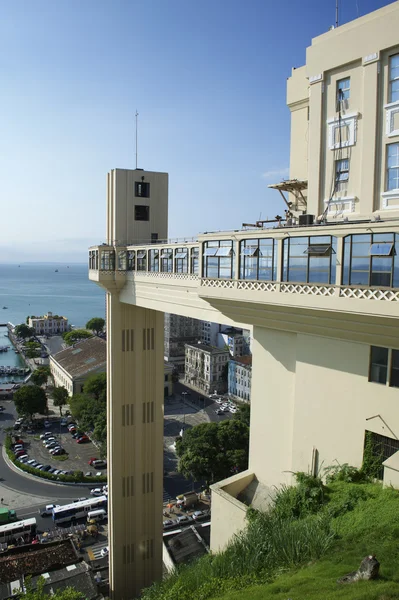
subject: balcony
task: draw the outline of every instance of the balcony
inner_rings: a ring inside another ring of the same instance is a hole
[[[156,287],[158,295],[174,287],[183,296],[185,291],[213,305],[229,302],[242,302],[268,304],[323,310],[365,313],[395,317],[399,316],[396,303],[399,299],[399,224],[374,222],[364,223],[288,228],[263,229],[235,232],[222,232],[200,236],[197,242],[181,243],[169,243],[122,247],[107,245],[89,248],[89,278],[107,289],[122,289],[126,283]],[[365,300],[373,301],[373,307],[364,304]]]

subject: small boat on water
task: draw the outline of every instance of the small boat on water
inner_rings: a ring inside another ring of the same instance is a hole
[[[3,309],[8,309],[8,307],[7,306],[3,306]]]
[[[58,273],[58,269],[56,269],[55,272]]]
[[[19,350],[15,349],[14,352],[17,354],[19,354]]]

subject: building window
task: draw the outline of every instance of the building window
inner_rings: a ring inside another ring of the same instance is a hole
[[[173,270],[173,250],[168,248],[167,248],[162,251],[161,256],[161,271],[164,272],[172,272]]]
[[[338,111],[339,109],[339,103],[349,100],[350,96],[350,77],[348,77],[337,81],[337,101]]]
[[[149,198],[150,196],[150,184],[147,182],[135,182],[135,195],[136,197]]]
[[[111,270],[111,271],[115,270],[115,252],[113,251],[102,251],[101,254],[101,267],[100,265],[101,270]]]
[[[240,279],[249,279],[271,281],[276,280],[277,264],[277,241],[273,239],[254,239],[250,240],[243,240],[240,244]]]
[[[159,250],[157,249],[155,250],[150,250],[149,253],[149,270],[154,272],[158,272],[159,270]]]
[[[347,183],[349,179],[349,159],[341,159],[335,161],[335,192],[339,192],[346,191],[347,187]]]
[[[366,430],[365,433],[364,448],[370,439],[371,443],[372,451],[373,456],[377,459],[381,466],[379,473],[376,478],[383,480],[384,470],[383,462],[389,458],[399,450],[399,440],[391,438]]]
[[[146,271],[147,269],[147,254],[145,250],[141,250],[137,252],[137,271]]]
[[[395,246],[399,248],[399,234],[385,233],[383,234],[358,234],[346,236],[344,240],[343,274],[342,281],[343,285],[354,285],[384,287],[399,287],[399,258],[396,254]]]
[[[312,236],[308,237],[296,237],[288,238],[283,241],[283,281],[302,283],[313,283],[328,284],[335,283],[336,261],[336,238],[332,236]]]
[[[399,142],[394,144],[389,144],[387,147],[387,176],[386,187],[387,191],[399,189]]]
[[[389,349],[375,346],[371,346],[370,355],[369,380],[371,382],[373,382],[386,385],[387,380],[388,364],[388,350]]]
[[[118,251],[117,258],[117,269],[120,270],[125,271],[127,266],[127,252],[125,251]]]
[[[177,248],[175,251],[175,272],[186,273],[188,272],[188,249],[186,248]]]
[[[127,256],[127,269],[130,271],[135,270],[135,251],[128,251]]]
[[[204,277],[223,279],[230,279],[234,278],[234,259],[233,242],[230,240],[215,241],[204,242],[203,247],[204,252],[203,257],[203,273]]]
[[[389,97],[388,99],[390,103],[395,102],[399,100],[399,53],[390,57],[389,62]]]
[[[392,387],[399,387],[399,350],[380,347],[375,346],[371,346],[370,352],[369,381]]]
[[[158,241],[158,233],[151,233],[151,242],[153,243],[157,241]]]
[[[149,212],[150,214],[149,206],[139,205],[135,205],[135,220],[138,221],[149,221]]]
[[[199,268],[199,249],[200,248],[196,247],[195,248],[191,248],[190,252],[191,268],[191,273],[196,274],[198,274]]]

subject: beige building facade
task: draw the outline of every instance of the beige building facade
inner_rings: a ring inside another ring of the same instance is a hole
[[[35,333],[38,335],[59,335],[68,331],[68,319],[63,316],[54,315],[49,311],[46,315],[38,317],[34,316],[30,316],[28,320],[28,326],[34,329]]]
[[[397,204],[399,168],[395,153],[399,141],[396,109],[399,2],[395,3],[316,38],[308,50],[306,66],[294,71],[288,83],[288,103],[291,113],[291,180],[275,185],[287,201],[287,220],[277,222],[268,229],[259,224],[245,230],[199,235],[197,241],[178,245],[164,242],[154,245],[132,240],[130,234],[108,236],[107,244],[89,248],[89,277],[107,290],[108,373],[109,377],[110,566],[112,598],[127,599],[161,575],[162,423],[163,312],[168,312],[212,322],[252,329],[251,434],[248,470],[213,486],[211,550],[219,550],[245,525],[246,499],[250,488],[254,506],[263,507],[274,487],[291,481],[293,471],[317,472],[321,466],[345,462],[361,467],[366,435],[385,457],[384,479],[397,485],[399,470],[399,215]],[[108,197],[108,227],[118,211],[118,190]],[[156,252],[173,260],[169,271],[155,258]],[[114,218],[112,229],[126,229],[126,218],[120,227]],[[178,255],[187,259],[177,267]],[[146,482],[153,482],[148,496]]]
[[[185,373],[184,380],[186,384],[202,392],[203,394],[208,395],[215,393],[224,393],[227,389],[227,375],[226,366],[230,357],[229,351],[224,349],[212,347],[204,344],[199,343],[194,345],[186,344],[185,349]]]

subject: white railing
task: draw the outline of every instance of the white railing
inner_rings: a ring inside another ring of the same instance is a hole
[[[339,297],[351,298],[392,301],[399,301],[399,290],[395,289],[360,288],[358,287],[354,288],[348,287],[340,287]]]
[[[196,274],[187,273],[179,272],[175,273],[171,272],[142,271],[128,271],[134,274],[134,276],[142,276],[146,277],[159,278],[179,280],[199,280],[199,276]]]
[[[280,291],[284,293],[290,293],[307,295],[322,296],[335,296],[335,286],[331,285],[300,284],[286,283],[281,283],[280,287]]]
[[[243,280],[237,280],[237,290],[263,291],[274,292],[278,290],[278,285],[274,282],[261,281]]]

